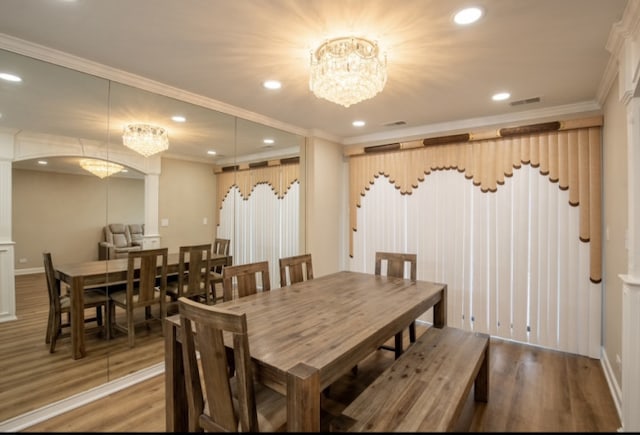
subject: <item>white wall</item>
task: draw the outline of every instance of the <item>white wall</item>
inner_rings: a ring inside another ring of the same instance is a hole
[[[343,243],[344,238],[343,233],[346,223],[344,216],[346,205],[344,198],[348,189],[343,161],[342,146],[319,138],[312,138],[309,142],[306,155],[307,161],[307,194],[306,198],[307,206],[306,220],[307,240],[307,252],[311,253],[313,260],[314,276],[318,277],[344,269],[344,259],[346,254]]]

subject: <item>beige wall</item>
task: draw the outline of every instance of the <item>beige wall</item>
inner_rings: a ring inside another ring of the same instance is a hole
[[[604,232],[603,249],[604,261],[603,342],[603,347],[619,386],[622,382],[621,366],[617,359],[622,357],[622,282],[618,275],[627,273],[627,251],[625,247],[625,235],[628,227],[627,154],[627,137],[626,110],[618,97],[618,82],[616,81],[612,86],[604,105],[603,148],[603,203],[604,214],[603,218]]]
[[[344,171],[342,146],[319,138],[311,138],[307,148],[307,179],[306,195],[307,213],[307,251],[312,254],[313,260],[314,276],[319,277],[343,269],[344,264],[341,259],[344,251],[341,247],[343,229],[345,224],[342,215],[346,205],[343,198],[348,190],[348,182],[344,178]]]
[[[213,166],[209,164],[163,158],[161,172],[159,180],[159,229],[161,247],[169,247],[169,252],[178,252],[180,245],[208,243],[215,239],[218,215],[216,208],[216,181]],[[161,226],[164,219],[168,220],[168,226]]]
[[[101,239],[103,227],[107,222],[144,223],[144,181],[139,179],[111,178],[102,180],[94,176],[62,174],[50,172],[13,169],[12,174],[12,237],[15,244],[15,269],[42,268],[42,252],[50,249],[56,264],[71,262],[98,260],[98,244]],[[25,263],[20,263],[20,259],[26,259]]]

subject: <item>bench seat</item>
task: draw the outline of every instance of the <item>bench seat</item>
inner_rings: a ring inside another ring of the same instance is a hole
[[[453,430],[463,408],[473,383],[475,383],[474,396],[476,401],[488,402],[489,382],[489,338],[487,334],[475,333],[452,327],[437,328],[431,327],[349,405],[331,425],[332,431],[367,432],[440,432]]]

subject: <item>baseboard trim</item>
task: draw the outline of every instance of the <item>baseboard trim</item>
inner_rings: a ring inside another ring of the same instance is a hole
[[[69,397],[15,417],[0,423],[0,432],[17,432],[36,424],[77,408],[136,384],[165,372],[164,362],[146,368],[88,390]]]
[[[601,351],[601,365],[615,405],[620,421],[622,421],[622,393],[621,388],[617,381],[612,369],[611,364],[604,346]]]

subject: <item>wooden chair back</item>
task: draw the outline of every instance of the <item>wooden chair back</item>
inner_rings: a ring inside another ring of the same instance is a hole
[[[247,330],[246,315],[203,304],[184,298],[179,298],[179,310],[183,335],[182,343],[189,414],[189,432],[205,430],[218,432],[222,431],[229,432],[243,431],[258,432],[259,428]],[[237,414],[234,408],[231,380],[232,373],[228,369],[229,362],[222,335],[226,331],[233,336],[233,352],[235,363],[235,396],[238,401]],[[196,347],[200,353],[201,372],[196,353]],[[208,404],[205,408],[204,396]]]
[[[223,255],[228,256],[230,251],[230,239],[216,238],[213,243],[212,250],[213,254]],[[224,266],[222,265],[215,265],[212,270],[214,273],[221,274]]]
[[[210,273],[211,265],[212,246],[210,243],[197,245],[181,246],[179,250],[178,296],[190,298],[204,296],[207,304],[211,304],[210,285]]]
[[[262,261],[260,262],[250,263],[241,265],[225,266],[222,271],[223,285],[223,300],[228,301],[233,299],[234,282],[236,283],[237,297],[244,297],[258,292],[258,284],[261,283],[262,287],[262,291],[270,291],[270,283],[269,266],[268,261]]]
[[[61,294],[60,282],[55,277],[55,270],[53,264],[51,252],[46,251],[42,253],[49,300],[49,311],[45,342],[49,344],[49,352],[54,354],[56,345],[57,338],[71,334],[68,332],[62,333],[62,329],[71,326],[70,319],[71,304],[68,296]],[[83,322],[96,322],[98,327],[102,328],[103,323],[102,312],[102,307],[107,308],[107,298],[105,293],[104,294],[101,289],[85,290],[84,297],[84,308],[95,308],[96,316],[89,316],[83,315]],[[67,320],[63,322],[62,318],[63,314],[67,314]],[[109,333],[107,324],[106,336]],[[62,302],[63,298],[65,301],[64,305]]]
[[[415,281],[416,280],[417,260],[417,254],[383,252],[376,252],[375,257],[375,275],[381,275],[382,267],[382,262],[386,261],[387,266],[386,273],[387,276],[405,278],[405,265],[408,261],[410,265],[410,273],[408,278]]]
[[[213,247],[213,254],[229,255],[230,247],[230,239],[217,238],[214,240]]]
[[[415,281],[417,274],[417,254],[382,252],[376,252],[375,259],[375,275],[381,275],[383,261],[387,263],[386,275],[401,278],[405,278],[405,264],[409,262],[410,268],[409,279]],[[394,351],[396,360],[403,352],[403,332],[401,331],[395,335],[394,346],[383,345],[379,347],[386,350]],[[409,326],[409,331],[410,343],[415,343],[416,339],[416,324],[413,320]]]
[[[129,252],[126,289],[125,293],[117,292],[110,294],[109,315],[109,323],[113,329],[117,329],[127,334],[129,347],[135,347],[135,329],[136,321],[134,315],[135,310],[139,308],[145,308],[145,314],[143,322],[138,322],[147,324],[152,321],[157,320],[161,321],[166,317],[167,309],[166,295],[168,262],[168,248],[160,248]],[[126,324],[120,324],[116,321],[115,310],[116,306],[126,310]],[[154,318],[151,314],[151,306],[159,305],[160,316]]]
[[[55,280],[55,270],[53,265],[51,253],[49,252],[43,252],[43,260],[46,280],[48,292],[50,309],[50,313],[58,316],[61,314],[59,281]],[[47,337],[47,341],[48,343],[51,337]]]
[[[168,262],[168,248],[160,248],[129,252],[128,259],[127,284],[127,305],[133,308],[146,307],[158,303],[164,308],[166,293]],[[158,262],[160,262],[160,272],[158,272]],[[155,285],[159,278],[159,286]],[[140,266],[136,267],[138,261]]]
[[[279,259],[280,283],[281,287],[282,287],[311,279],[313,279],[313,271],[311,254],[304,254],[300,255],[282,258]],[[287,270],[289,277],[289,281],[287,281]]]

